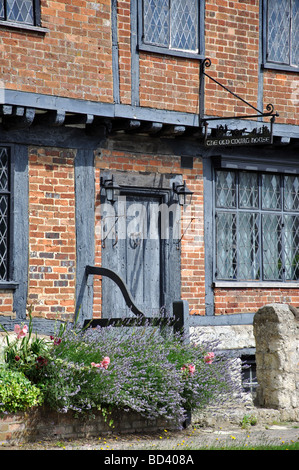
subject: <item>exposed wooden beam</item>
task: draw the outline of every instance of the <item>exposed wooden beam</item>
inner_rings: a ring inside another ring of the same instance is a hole
[[[139,131],[143,133],[146,133],[152,135],[156,134],[162,130],[163,126],[163,124],[158,122],[142,122]]]
[[[31,126],[33,122],[35,115],[35,109],[32,108],[14,107],[11,114],[3,114],[2,122],[3,126],[6,130],[15,129],[27,128]],[[10,110],[6,110],[6,112],[8,111]]]
[[[94,136],[107,136],[112,130],[112,120],[108,118],[102,118],[95,116],[92,123],[87,123],[85,127],[86,133],[87,135]]]
[[[173,126],[165,125],[161,131],[161,135],[164,136],[177,136],[185,134],[186,128],[185,126],[178,125]]]
[[[114,119],[112,122],[112,131],[127,131],[125,132],[135,131],[139,129],[141,124],[142,123],[138,120],[124,119]]]
[[[9,105],[1,105],[0,108],[0,114],[3,115],[11,115],[13,111],[13,106]]]
[[[94,115],[90,114],[81,114],[78,113],[74,114],[67,114],[65,117],[64,125],[68,126],[69,125],[83,125],[92,124],[94,120]]]
[[[65,111],[59,110],[52,111],[51,109],[51,111],[47,111],[46,113],[39,115],[34,124],[38,125],[43,124],[41,125],[56,126],[61,126],[64,124],[65,118]]]

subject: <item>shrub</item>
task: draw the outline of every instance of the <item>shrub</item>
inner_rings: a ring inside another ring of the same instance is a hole
[[[162,417],[170,421],[181,422],[185,419],[187,413],[210,404],[219,404],[236,395],[240,386],[234,379],[234,360],[213,352],[214,345],[194,344],[184,340],[181,335],[174,335],[167,327],[162,331],[151,326],[133,327],[126,326],[83,329],[75,325],[67,324],[63,326],[55,337],[50,337],[51,341],[32,336],[32,317],[29,309],[29,326],[15,326],[15,337],[6,334],[5,363],[11,374],[6,370],[6,379],[2,381],[2,407],[18,410],[38,404],[43,396],[44,402],[53,409],[62,412],[72,410],[78,413],[94,412],[97,408],[103,411],[113,408],[135,411],[148,418]],[[6,392],[3,385],[7,379],[9,385]],[[23,388],[26,392],[21,399],[19,397]],[[36,395],[37,389],[34,384],[41,390],[40,395]],[[27,379],[31,380],[31,388],[29,387]]]
[[[56,410],[63,411],[74,410],[79,413],[106,407],[115,407],[127,410],[134,410],[149,418],[162,417],[169,420],[182,422],[186,416],[186,412],[202,407],[211,402],[222,401],[236,392],[236,383],[231,381],[231,376],[228,372],[228,360],[222,355],[215,355],[202,345],[196,345],[183,342],[181,337],[170,334],[160,334],[160,330],[150,327],[111,327],[82,330],[69,326],[65,331],[60,342],[52,352],[52,359],[44,370],[41,380],[46,403]],[[229,366],[230,370],[232,366],[231,360]]]
[[[42,397],[40,389],[31,383],[30,380],[25,377],[23,373],[11,370],[3,366],[0,369],[0,411],[5,412],[14,412],[23,411],[41,404],[42,402]]]

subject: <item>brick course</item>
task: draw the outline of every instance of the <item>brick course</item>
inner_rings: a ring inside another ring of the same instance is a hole
[[[284,303],[291,304],[295,306],[299,306],[299,293],[298,289],[284,288],[217,288],[214,290],[215,298],[215,315],[242,313],[254,313],[262,306],[273,303]]]
[[[58,313],[63,319],[70,319],[74,313],[75,303],[75,264],[76,252],[75,227],[75,206],[73,152],[69,150],[32,148],[30,152],[29,161],[29,246],[30,253],[29,262],[29,288],[28,299],[29,303],[35,303],[34,313],[47,318],[56,318]]]

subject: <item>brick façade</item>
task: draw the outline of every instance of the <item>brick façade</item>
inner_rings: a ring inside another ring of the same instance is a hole
[[[7,89],[23,92],[110,104],[114,104],[113,89],[112,38],[111,32],[112,16],[111,0],[93,2],[78,0],[57,2],[41,0],[42,26],[48,29],[44,33],[0,26],[0,78]],[[75,308],[76,273],[76,233],[74,160],[77,149],[45,146],[29,147],[29,237],[28,302],[36,302],[35,313],[46,318],[71,318]],[[212,59],[211,75],[253,105],[257,105],[262,90],[263,104],[272,103],[279,112],[279,124],[298,125],[298,73],[260,69],[260,2],[256,0],[229,1],[205,0],[205,56]],[[181,173],[189,188],[194,191],[195,197],[192,209],[195,214],[190,230],[182,240],[181,275],[181,296],[189,301],[191,313],[205,315],[205,273],[204,220],[202,159],[196,155],[193,170],[181,169],[177,154],[166,158],[161,150],[146,153],[110,150],[108,144],[95,151],[95,208],[98,204],[100,170],[106,169],[132,172]],[[139,101],[141,107],[186,113],[199,114],[200,69],[198,60],[160,55],[139,51]],[[216,315],[253,312],[262,304],[274,301],[299,304],[297,289],[253,289],[215,288],[214,295]],[[119,0],[117,4],[117,42],[120,104],[133,106],[132,85],[131,1]],[[206,78],[205,83],[205,111],[207,115],[224,116],[248,111],[244,105]],[[13,308],[12,292],[2,291],[0,301],[0,314],[10,315]],[[101,316],[100,280],[94,279],[94,315]],[[101,262],[100,244],[96,244],[95,261],[98,266]]]

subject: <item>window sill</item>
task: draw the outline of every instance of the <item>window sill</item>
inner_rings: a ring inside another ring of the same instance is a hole
[[[293,282],[286,282],[272,281],[270,282],[264,281],[217,281],[213,283],[213,287],[220,288],[284,288],[289,289],[294,288],[299,289],[299,281]]]
[[[175,50],[154,46],[142,44],[138,46],[138,51],[149,53],[155,53],[170,56],[199,60],[201,60],[205,58],[203,55],[196,52],[192,52]]]
[[[12,28],[13,29],[18,29],[26,31],[34,32],[38,33],[42,33],[44,34],[49,32],[50,31],[48,28],[20,23],[12,22],[1,20],[0,21],[0,27]]]
[[[267,63],[262,64],[263,69],[270,70],[285,71],[289,72],[293,72],[298,73],[299,71],[299,67],[286,65],[282,64],[278,64],[270,63],[267,62]]]
[[[0,281],[0,291],[3,290],[15,290],[19,285],[19,283],[12,281]]]

